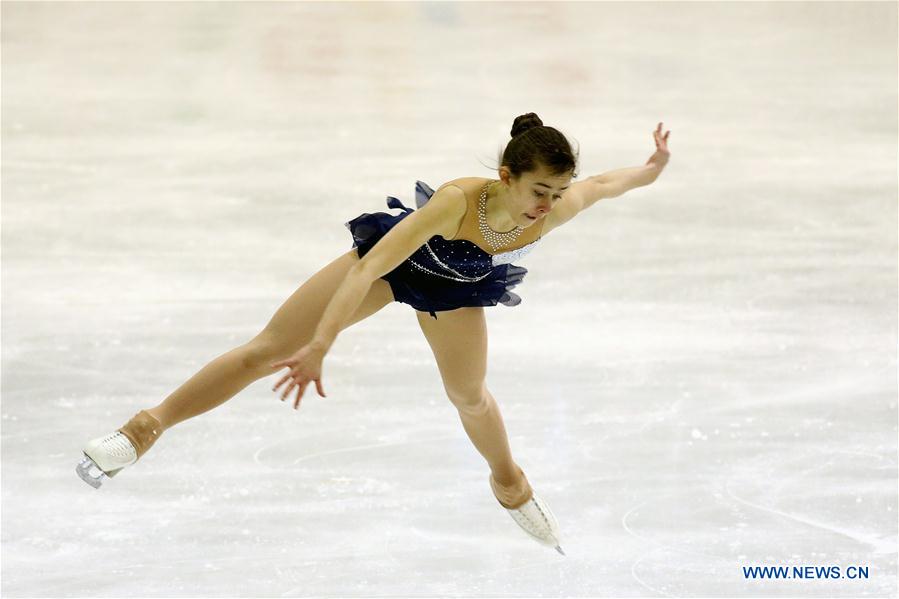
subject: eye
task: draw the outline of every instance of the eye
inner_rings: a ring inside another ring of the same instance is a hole
[[[541,197],[545,195],[544,193],[534,191],[534,192],[537,197]],[[552,198],[554,201],[559,199],[562,197],[558,195],[557,195]]]

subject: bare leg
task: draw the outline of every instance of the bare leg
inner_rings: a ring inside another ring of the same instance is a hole
[[[436,321],[423,312],[417,312],[419,323],[434,353],[447,394],[457,409],[466,432],[474,445],[489,464],[491,471],[489,481],[492,492],[499,503],[506,508],[519,527],[540,542],[555,547],[561,554],[558,523],[548,506],[535,495],[526,475],[513,460],[503,420],[497,403],[485,385],[487,346],[486,324],[482,307],[467,307],[439,313]]]
[[[484,400],[480,409],[473,411],[469,409],[459,409],[459,415],[465,430],[476,449],[486,460],[496,481],[503,485],[512,485],[518,482],[520,477],[517,467],[512,457],[507,434],[499,407],[493,396],[485,386],[484,393]]]
[[[210,362],[172,393],[161,403],[147,411],[161,423],[164,429],[170,428],[176,424],[212,409],[225,402],[254,381],[270,373],[271,369],[254,368],[248,367],[247,360],[253,348],[247,344],[231,350],[219,356]]]
[[[278,310],[263,331],[250,341],[215,358],[156,406],[146,411],[161,422],[164,429],[219,406],[254,381],[276,371],[268,366],[272,362],[285,358],[310,341],[327,304],[351,267],[359,260],[356,250],[352,249],[330,263],[308,280],[292,294]],[[346,328],[376,312],[394,299],[388,282],[378,279],[373,285],[355,313],[348,320],[342,328]]]
[[[504,485],[512,485],[521,481],[521,475],[512,457],[507,435],[498,404],[485,385],[487,347],[487,334],[483,308],[473,307],[440,312],[436,321],[424,312],[417,312],[419,323],[433,351],[448,396],[457,409],[464,428],[474,446],[487,462],[496,481]]]

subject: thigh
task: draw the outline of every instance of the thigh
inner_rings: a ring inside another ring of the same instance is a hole
[[[437,312],[439,318],[435,319],[425,312],[416,311],[420,326],[434,354],[448,396],[457,407],[470,407],[483,401],[487,363],[487,329],[483,307],[466,307],[448,311]]]
[[[292,353],[310,341],[327,305],[348,272],[360,260],[354,247],[327,265],[306,281],[280,306],[264,329],[257,337],[266,347],[268,356],[278,357]],[[341,331],[375,313],[393,300],[393,294],[388,282],[382,279],[376,279],[358,307],[342,324]]]

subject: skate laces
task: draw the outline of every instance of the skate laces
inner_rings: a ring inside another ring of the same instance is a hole
[[[102,442],[103,449],[113,456],[126,459],[136,459],[136,450],[125,435],[117,431],[104,438]]]

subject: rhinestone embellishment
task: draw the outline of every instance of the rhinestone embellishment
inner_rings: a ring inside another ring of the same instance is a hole
[[[455,278],[449,275],[440,275],[456,280],[466,282],[475,282],[486,278],[490,273],[488,272],[481,276],[470,277],[459,272],[443,262],[432,249],[428,242],[424,246],[427,250],[434,261],[440,266],[457,277]],[[413,265],[420,266],[413,262]]]
[[[426,273],[436,276],[465,283],[481,280],[490,274],[490,271],[481,277],[475,278],[463,278],[449,275],[431,270],[424,266],[419,264],[413,260],[409,259],[410,264],[414,267]]]
[[[478,213],[479,229],[482,235],[494,251],[515,241],[525,228],[519,225],[507,232],[499,232],[494,230],[487,225],[486,212],[487,192],[488,186],[496,180],[486,183],[480,195],[478,207]]]

